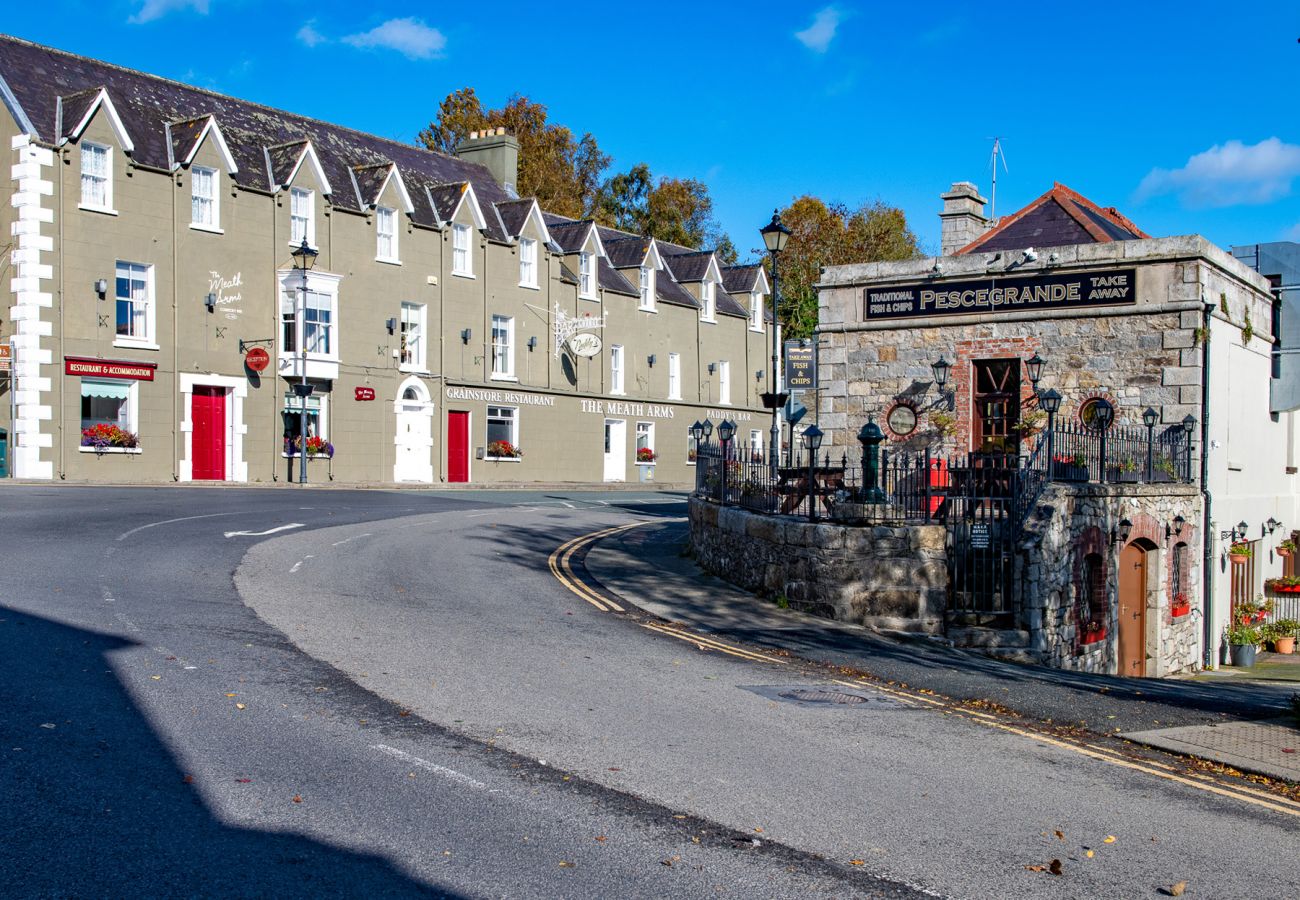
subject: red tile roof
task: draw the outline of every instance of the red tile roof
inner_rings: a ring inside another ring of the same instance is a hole
[[[1014,214],[1002,218],[996,226],[967,245],[955,251],[954,256],[983,251],[1059,246],[1082,243],[1104,243],[1122,240],[1144,239],[1151,237],[1113,207],[1103,208],[1062,184],[1055,182],[1050,190]]]

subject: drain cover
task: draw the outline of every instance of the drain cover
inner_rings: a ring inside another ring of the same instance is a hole
[[[866,697],[835,690],[815,689],[798,689],[782,692],[779,696],[785,699],[791,699],[807,703],[820,703],[846,705],[855,705],[868,702]]]

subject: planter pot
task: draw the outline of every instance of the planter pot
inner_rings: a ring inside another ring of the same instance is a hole
[[[1137,471],[1127,471],[1116,468],[1108,469],[1108,480],[1112,483],[1137,483],[1139,479]]]
[[[1231,665],[1235,667],[1250,668],[1254,667],[1256,659],[1257,649],[1257,645],[1230,645],[1230,652]]]
[[[1235,566],[1244,566],[1250,558],[1249,556],[1242,554],[1229,554],[1229,561]]]
[[[1053,476],[1056,480],[1076,482],[1086,482],[1088,479],[1088,470],[1086,466],[1081,466],[1070,463],[1053,462]]]
[[[1190,603],[1185,603],[1183,604],[1176,604],[1171,607],[1171,615],[1176,618],[1190,614]]]
[[[1269,588],[1272,592],[1283,594],[1300,594],[1300,585],[1275,585]]]
[[[1079,642],[1084,645],[1094,644],[1103,640],[1106,638],[1106,630],[1100,631],[1084,633]]]
[[[1292,556],[1293,552],[1287,549],[1278,548],[1275,552],[1278,557],[1283,558],[1288,558]]]
[[[1274,641],[1274,652],[1281,654],[1290,654],[1294,653],[1295,647],[1295,636],[1276,638]]]

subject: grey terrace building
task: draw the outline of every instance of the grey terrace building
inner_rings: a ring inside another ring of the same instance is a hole
[[[759,266],[722,267],[716,255],[550,214],[531,199],[514,196],[519,144],[501,131],[473,135],[451,157],[12,38],[0,36],[0,137],[11,156],[10,178],[0,181],[0,227],[7,239],[11,302],[0,336],[10,355],[0,420],[14,477],[122,482],[269,481],[297,477],[298,455],[305,447],[310,481],[380,482],[690,481],[694,454],[688,431],[695,419],[734,420],[740,438],[761,453],[765,422],[759,398],[770,363],[765,276]],[[304,241],[317,255],[294,259]]]

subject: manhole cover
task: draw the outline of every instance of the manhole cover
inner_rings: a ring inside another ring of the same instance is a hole
[[[839,691],[814,689],[810,690],[802,689],[782,692],[779,696],[783,698],[796,700],[809,703],[821,703],[847,705],[855,705],[867,702],[867,698],[857,695]]]

